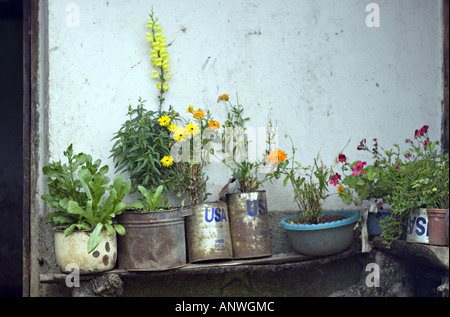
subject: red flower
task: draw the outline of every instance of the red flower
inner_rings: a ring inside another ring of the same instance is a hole
[[[407,153],[403,155],[406,156],[404,157],[408,159],[411,158],[411,153]]]
[[[343,154],[339,154],[339,158],[338,156],[339,162],[345,162],[346,160],[346,156]]]
[[[424,149],[427,150],[427,146],[429,142],[428,138],[426,141],[425,139],[424,145]]]
[[[335,175],[330,176],[330,181],[329,183],[335,186],[336,186],[341,178],[341,174],[340,176],[337,172]]]
[[[417,138],[425,134],[425,132],[426,134],[429,127],[428,125],[424,125],[420,130],[415,130],[415,138]]]
[[[361,171],[366,164],[366,162],[359,161],[354,167],[353,165],[353,171],[352,175],[354,176],[362,174],[361,173]]]

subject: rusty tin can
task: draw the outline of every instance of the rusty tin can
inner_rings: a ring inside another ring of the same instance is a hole
[[[231,259],[233,257],[228,214],[227,203],[219,201],[217,202],[210,202],[198,204],[191,206],[192,210],[192,214],[186,218],[186,226],[187,246],[190,262],[196,262],[208,260]]]
[[[227,194],[228,211],[230,216],[230,230],[232,239],[233,253],[233,257],[237,259],[272,256],[270,233],[268,219],[268,214],[265,191],[253,191],[255,192],[243,193]]]
[[[419,208],[414,210],[409,214],[407,228],[407,233],[406,240],[407,242],[429,244],[428,222],[428,218],[426,208]]]
[[[117,216],[118,223],[124,226],[126,232],[124,236],[118,236],[118,267],[124,269],[131,271],[160,271],[185,266],[187,262],[186,257],[185,221],[184,217],[192,212],[185,208],[172,210],[148,212],[147,213],[127,211],[122,214]]]

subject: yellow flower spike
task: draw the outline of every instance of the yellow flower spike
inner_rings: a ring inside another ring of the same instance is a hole
[[[168,167],[172,165],[173,164],[173,160],[172,156],[165,156],[160,160],[163,166]]]
[[[197,124],[193,123],[189,123],[186,127],[187,131],[188,129],[189,134],[194,135],[198,134],[200,131],[200,130]]]
[[[167,126],[169,125],[171,120],[169,116],[165,115],[161,117],[158,119],[158,123],[159,122],[161,126]]]

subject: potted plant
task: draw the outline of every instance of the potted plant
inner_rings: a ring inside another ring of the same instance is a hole
[[[107,165],[101,167],[101,160],[92,161],[92,156],[83,153],[73,154],[72,144],[63,152],[68,162],[63,164],[59,161],[53,162],[43,168],[43,172],[47,177],[45,181],[48,187],[48,193],[41,196],[53,211],[48,214],[48,222],[57,225],[54,232],[55,236],[55,250],[57,262],[63,272],[70,272],[66,265],[73,263],[78,265],[81,273],[89,273],[110,270],[115,266],[117,254],[116,232],[122,235],[126,234],[123,225],[115,223],[115,217],[128,207],[122,200],[130,190],[132,182],[128,179],[124,181],[122,175],[117,175],[112,185],[109,184],[110,180],[106,175],[109,169]]]
[[[260,168],[266,165],[265,157],[267,153],[260,159],[250,160],[249,155],[249,141],[245,124],[251,118],[243,117],[244,109],[236,95],[236,106],[231,103],[227,94],[223,94],[218,98],[218,102],[224,101],[227,106],[227,119],[224,123],[225,132],[224,137],[225,149],[230,149],[222,159],[222,163],[231,170],[231,177],[228,183],[222,190],[219,196],[226,194],[226,198],[230,220],[230,229],[233,248],[233,257],[237,259],[261,257],[272,255],[266,196],[266,190],[258,190],[265,178],[258,177],[260,173]],[[239,185],[237,192],[228,193],[231,182]],[[272,131],[268,130],[269,139],[267,143],[271,144]]]
[[[210,163],[214,153],[214,143],[219,140],[218,131],[220,124],[213,117],[209,110],[197,109],[190,105],[187,110],[193,117],[188,120],[184,119],[184,124],[175,127],[172,132],[174,143],[171,149],[171,156],[178,172],[178,179],[177,188],[178,192],[187,196],[189,206],[192,212],[190,216],[186,217],[186,235],[190,262],[218,259],[229,259],[233,256],[232,251],[227,206],[224,202],[219,200],[211,202],[205,201],[209,195],[206,184],[208,179],[203,169]]]
[[[380,236],[382,231],[379,222],[391,214],[391,208],[383,209],[383,198],[390,190],[383,185],[388,185],[384,182],[377,182],[377,177],[380,173],[380,165],[379,161],[372,165],[367,165],[367,163],[360,160],[349,163],[347,156],[341,152],[338,156],[338,164],[340,164],[343,175],[335,174],[335,180],[338,184],[338,195],[347,206],[353,203],[357,206],[361,206],[363,201],[367,201],[371,204],[367,208],[368,212],[366,225],[367,225],[368,234]],[[358,150],[365,150],[371,152],[376,156],[379,152],[377,139],[373,139],[375,145],[370,150],[367,146],[364,138],[357,147]],[[357,198],[352,194],[357,193]],[[341,182],[341,177],[344,177]],[[351,174],[348,173],[350,170]]]
[[[392,214],[381,221],[382,235],[388,248],[394,240],[401,239],[406,232],[406,240],[410,242],[429,243],[431,238],[433,244],[447,244],[448,240],[445,236],[445,226],[443,230],[444,237],[434,241],[434,234],[433,225],[430,226],[427,209],[442,209],[440,223],[444,224],[443,219],[448,208],[448,198],[449,194],[448,185],[449,169],[448,154],[438,151],[439,141],[430,141],[428,134],[429,125],[425,125],[420,129],[415,130],[414,138],[404,140],[408,150],[401,151],[399,144],[393,144],[395,149],[385,150],[374,152],[374,167],[376,171],[376,187],[382,189],[381,195],[384,202],[392,206]],[[363,139],[357,149],[368,150]]]
[[[270,179],[279,179],[284,176],[283,184],[285,187],[289,181],[294,191],[294,199],[301,213],[281,219],[281,227],[287,230],[288,237],[294,249],[299,253],[307,255],[328,255],[341,252],[350,247],[353,242],[353,225],[359,218],[359,213],[354,211],[323,211],[323,201],[330,195],[327,188],[329,184],[337,185],[332,168],[327,168],[318,157],[314,160],[314,164],[310,166],[304,166],[295,160],[295,150],[292,140],[292,158],[288,159],[283,151],[272,153],[272,157],[278,157],[276,169],[271,175]],[[268,160],[275,161],[270,156]]]
[[[171,132],[176,126],[179,115],[170,105],[167,111],[163,109],[166,94],[169,88],[168,81],[170,77],[169,60],[165,38],[158,20],[154,14],[153,8],[146,25],[149,30],[146,35],[151,47],[151,63],[154,68],[152,72],[152,77],[156,82],[158,105],[156,110],[148,110],[143,107],[145,102],[140,96],[136,108],[129,105],[128,113],[129,118],[113,136],[114,143],[111,150],[116,172],[128,172],[133,184],[132,191],[137,193],[139,185],[147,188],[156,188],[162,184],[165,191],[173,191],[179,178],[175,166],[170,155],[170,149],[173,143]]]
[[[117,171],[128,172],[133,183],[133,190],[142,196],[141,200],[133,204],[120,217],[120,221],[124,226],[129,234],[118,239],[120,253],[118,266],[130,270],[164,270],[182,266],[186,264],[186,251],[184,217],[190,212],[180,207],[172,207],[167,196],[174,192],[180,198],[182,193],[179,189],[181,180],[178,170],[178,163],[174,161],[171,155],[171,148],[174,143],[173,135],[181,119],[179,113],[175,112],[170,105],[167,111],[163,109],[166,94],[169,88],[168,81],[170,77],[169,60],[165,38],[158,18],[152,9],[146,24],[149,30],[146,34],[147,39],[150,43],[151,51],[152,77],[156,82],[158,105],[156,110],[146,110],[141,97],[136,108],[129,107],[129,118],[114,136],[115,142],[111,150]],[[183,199],[181,205],[185,204]]]
[[[162,197],[163,185],[158,186],[156,189],[148,190],[139,184],[138,189],[142,195],[142,199],[132,204],[128,209],[118,216],[118,221],[123,225],[127,232],[127,235],[118,237],[118,248],[119,252],[118,263],[118,267],[129,270],[161,271],[179,267],[186,265],[186,253],[185,226],[184,217],[188,214],[190,210],[179,208],[172,208],[169,202],[169,197]]]

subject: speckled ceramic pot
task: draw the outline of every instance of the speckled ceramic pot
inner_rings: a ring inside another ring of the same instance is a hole
[[[59,229],[54,229],[55,247],[55,253],[57,262],[63,273],[71,273],[73,268],[74,263],[79,269],[80,274],[84,274],[100,272],[111,270],[115,267],[117,256],[117,244],[116,233],[109,235],[107,231],[103,230],[101,235],[102,239],[100,243],[92,252],[88,254],[87,249],[89,237],[92,231],[84,230],[74,231],[67,237],[64,236],[64,231]]]

